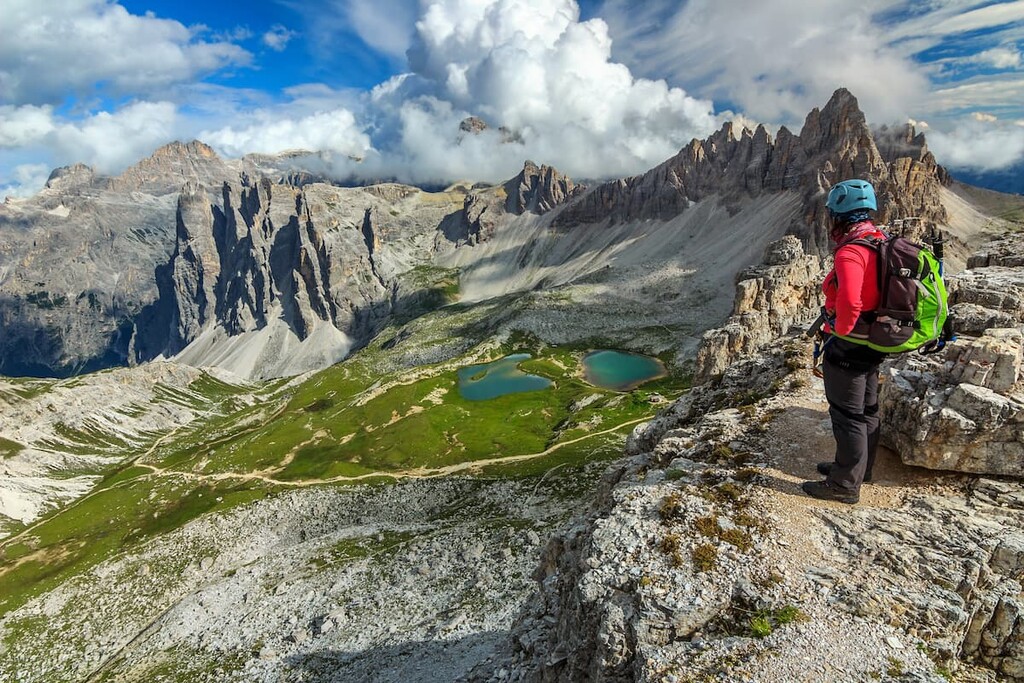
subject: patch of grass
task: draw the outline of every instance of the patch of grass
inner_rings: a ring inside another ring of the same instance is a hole
[[[663,538],[660,544],[660,550],[668,556],[673,567],[679,567],[683,566],[684,562],[681,551],[682,541],[678,533],[668,533]]]
[[[12,457],[25,448],[22,444],[0,437],[0,458]]]
[[[699,518],[694,522],[694,526],[698,533],[706,537],[718,538],[722,532],[717,516],[712,515]]]
[[[672,492],[662,500],[658,509],[660,517],[667,522],[681,519],[684,517],[685,509],[682,496],[679,492]]]
[[[746,527],[757,527],[761,525],[761,521],[752,515],[744,512],[740,512],[733,516],[732,520],[737,526]]]
[[[695,570],[699,572],[711,571],[717,564],[718,551],[716,545],[704,543],[697,546],[692,550],[691,557]]]
[[[745,501],[743,489],[736,484],[730,481],[726,481],[711,488],[703,490],[702,495],[711,502],[728,505],[736,507],[742,507]]]
[[[665,477],[666,481],[672,482],[673,481],[678,481],[688,476],[688,472],[682,469],[671,469],[665,472]]]
[[[759,610],[751,616],[748,622],[749,635],[759,639],[771,635],[778,627],[797,622],[805,621],[809,618],[798,608],[792,605],[787,605],[778,609]]]
[[[722,531],[719,536],[722,540],[732,545],[742,552],[748,552],[753,546],[753,542],[750,534],[738,528],[731,529]]]
[[[32,529],[33,542],[6,546],[0,555],[0,615],[17,608],[30,599],[58,585],[66,579],[99,563],[115,553],[133,548],[151,537],[175,529],[209,511],[226,509],[265,496],[267,491],[251,484],[234,486],[229,482],[198,486],[192,483],[164,478],[154,479],[143,477],[110,485],[72,504],[62,512],[44,520]]]
[[[774,618],[778,624],[783,625],[800,621],[806,621],[807,617],[800,609],[792,605],[786,605],[774,613]]]
[[[890,656],[887,661],[887,666],[886,673],[889,677],[896,678],[902,676],[904,672],[903,663],[897,658]]]
[[[750,483],[756,480],[761,476],[761,472],[755,468],[744,468],[737,471],[734,475],[735,479],[743,483]]]
[[[724,443],[720,443],[715,445],[712,449],[711,453],[714,458],[720,462],[731,461],[736,453],[734,451],[729,445]]]
[[[763,638],[769,636],[774,630],[771,622],[766,616],[756,616],[751,618],[749,625],[751,633],[755,638]]]

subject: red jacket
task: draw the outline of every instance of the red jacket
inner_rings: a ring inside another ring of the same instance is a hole
[[[880,294],[877,278],[877,251],[869,247],[857,244],[848,244],[852,240],[868,237],[885,237],[869,220],[855,225],[843,237],[836,248],[833,269],[826,277],[822,286],[825,297],[825,306],[828,312],[835,316],[834,333],[849,336],[862,312],[876,310],[880,302]],[[827,324],[824,331],[833,332]]]

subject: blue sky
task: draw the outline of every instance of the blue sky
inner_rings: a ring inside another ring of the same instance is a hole
[[[915,121],[941,162],[953,168],[1000,168],[1024,161],[1024,0],[993,2],[970,0],[868,0],[855,4],[838,0],[687,0],[601,0],[253,0],[245,4],[157,0],[3,0],[0,17],[6,35],[0,46],[0,194],[26,195],[39,189],[52,167],[81,161],[115,174],[170,140],[201,138],[226,156],[297,149],[323,151],[316,161],[340,177],[395,177],[410,182],[438,182],[462,178],[497,180],[513,175],[526,157],[583,177],[608,177],[644,171],[730,119],[799,129],[805,114],[841,86],[851,89],[873,124]],[[457,124],[469,114],[517,130],[523,144],[507,146],[496,129],[466,140]]]

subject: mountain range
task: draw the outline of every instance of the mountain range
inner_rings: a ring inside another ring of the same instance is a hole
[[[222,366],[248,378],[287,375],[327,366],[370,341],[385,322],[439,304],[431,277],[458,277],[463,302],[578,283],[637,282],[675,263],[676,279],[668,284],[681,304],[656,313],[660,322],[691,340],[727,315],[724,305],[695,320],[684,314],[686,293],[704,288],[727,298],[732,273],[752,264],[768,240],[783,233],[797,234],[813,252],[827,250],[822,192],[842,177],[870,177],[878,186],[881,220],[912,215],[957,231],[959,219],[946,207],[955,200],[950,178],[911,126],[872,132],[849,91],[839,90],[822,109],[810,112],[798,136],[783,127],[773,138],[763,125],[752,131],[729,123],[705,141],[695,140],[660,166],[635,177],[583,187],[549,167],[527,163],[519,175],[500,185],[456,184],[438,193],[392,184],[353,188],[337,187],[295,166],[302,154],[224,160],[202,142],[172,143],[115,177],[102,177],[81,164],[55,170],[39,196],[0,205],[0,373],[59,376],[178,355],[188,363]],[[728,243],[740,224],[753,238],[729,254],[708,246]],[[609,335],[626,343],[638,322],[628,317]],[[690,261],[696,250],[718,253],[722,273],[708,272],[706,256]]]

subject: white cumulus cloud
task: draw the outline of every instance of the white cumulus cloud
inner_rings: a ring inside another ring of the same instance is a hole
[[[278,52],[284,51],[289,43],[297,34],[296,32],[288,29],[282,25],[276,24],[268,31],[263,34],[262,38],[262,42],[271,49]]]
[[[201,132],[199,138],[230,156],[239,156],[249,153],[256,152],[272,154],[290,150],[335,151],[346,155],[361,156],[371,147],[369,137],[357,124],[354,114],[346,109],[337,109],[330,111],[316,112],[300,118],[290,118],[272,110],[258,111],[245,127],[229,127]]]
[[[837,87],[844,86],[854,93],[869,119],[879,121],[902,119],[911,114],[930,88],[924,70],[909,57],[904,47],[891,45],[888,33],[874,21],[876,14],[897,4],[891,0],[867,3],[851,3],[840,0],[768,0],[756,3],[739,0],[694,0],[684,3],[656,0],[639,3],[624,0],[606,0],[602,9],[621,45],[622,57],[645,72],[663,74],[701,96],[727,101],[757,120],[794,125],[802,122],[809,109],[823,104]]]
[[[178,122],[177,108],[173,104],[166,102],[134,102],[112,113],[102,112],[74,121],[57,119],[51,106],[0,107],[0,148],[43,148],[49,150],[53,163],[61,165],[83,160],[101,171],[109,173],[118,171],[152,152],[155,148],[174,138]]]
[[[195,32],[176,21],[130,14],[125,8],[108,0],[3,0],[3,38],[0,42],[0,101],[23,104],[58,103],[70,93],[91,94],[100,82],[117,93],[156,93],[173,84],[182,83],[233,64],[247,64],[251,56],[246,50],[228,42],[207,42],[199,39]]]
[[[31,105],[19,106],[4,105],[0,107],[0,148],[17,148],[35,144],[43,139],[54,130],[53,109],[50,105],[38,106]]]
[[[581,22],[579,7],[574,0],[434,0],[425,4],[409,54],[411,72],[379,86],[373,93],[366,115],[373,120],[379,170],[407,180],[425,182],[464,177],[497,180],[513,175],[526,157],[549,164],[578,177],[606,177],[640,172],[674,154],[693,137],[707,135],[716,125],[711,102],[690,97],[682,89],[669,87],[665,81],[634,78],[627,67],[611,59],[611,41],[606,23],[598,18]],[[520,143],[501,144],[501,135],[495,130],[479,136],[459,136],[458,123],[468,115],[480,116],[495,128],[503,125],[519,136]]]
[[[7,197],[25,197],[32,196],[44,187],[51,171],[48,164],[24,164],[15,167],[6,184],[0,185],[0,201]]]

